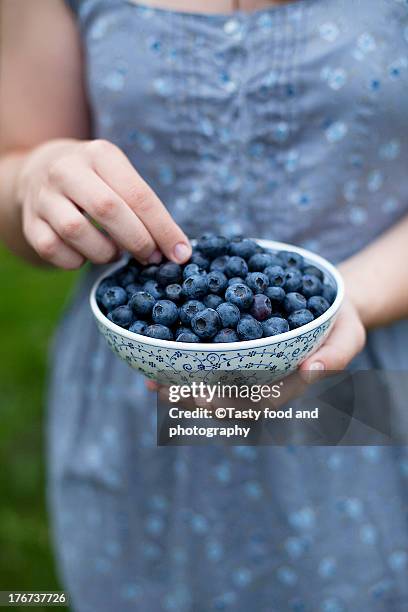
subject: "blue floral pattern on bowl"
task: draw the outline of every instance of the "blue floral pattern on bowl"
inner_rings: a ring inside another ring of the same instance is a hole
[[[236,377],[229,375],[228,382],[238,382],[242,377],[242,371],[245,371],[245,381],[249,383],[249,378],[254,372],[254,383],[257,379],[256,372],[260,370],[270,372],[269,381],[278,379],[292,371],[314,351],[318,348],[328,331],[331,323],[327,322],[311,332],[305,333],[287,341],[283,340],[257,349],[231,350],[226,349],[222,351],[179,350],[148,346],[143,342],[129,340],[99,324],[100,331],[104,334],[109,346],[118,356],[147,377],[163,383],[183,383],[188,384],[199,379],[205,382],[212,383],[220,378],[222,373],[238,373]]]

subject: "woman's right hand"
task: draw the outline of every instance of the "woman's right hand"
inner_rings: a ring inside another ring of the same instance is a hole
[[[171,260],[182,264],[191,256],[191,247],[186,236],[172,218],[161,201],[140,176],[122,151],[116,145],[104,140],[82,141],[56,140],[39,146],[26,157],[17,181],[17,197],[21,209],[23,229],[26,240],[41,258],[58,267],[69,269],[79,268],[86,260],[99,264],[107,263],[117,258],[121,250],[127,250],[142,263],[160,263],[162,253]],[[95,221],[108,235],[97,229],[91,220]]]

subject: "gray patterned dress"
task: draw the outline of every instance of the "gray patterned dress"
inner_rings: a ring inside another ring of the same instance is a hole
[[[400,612],[408,610],[408,455],[405,448],[379,448],[155,447],[155,397],[144,388],[143,380],[109,351],[93,323],[86,296],[97,269],[86,275],[61,325],[55,343],[49,404],[49,493],[58,558],[63,578],[78,612],[207,612],[213,610],[271,612]],[[70,3],[82,35],[89,97],[96,135],[118,143],[191,237],[209,229],[293,242],[317,251],[336,262],[353,254],[408,213],[408,5],[406,0],[305,0],[248,14],[207,16],[145,8],[126,0],[80,0]],[[365,367],[408,368],[408,322],[373,332],[359,363]]]

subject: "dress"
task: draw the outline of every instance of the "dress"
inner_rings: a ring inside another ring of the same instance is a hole
[[[86,273],[59,328],[53,351],[48,418],[49,496],[58,561],[76,611],[205,612],[213,610],[271,612],[401,612],[408,609],[408,456],[406,448],[155,447],[155,395],[146,390],[142,379],[109,351],[93,322],[88,303],[89,288],[99,269]],[[94,123],[94,135],[118,143],[190,237],[209,229],[292,242],[314,250],[337,262],[357,251],[408,213],[407,161],[408,157],[408,4],[403,0],[304,0],[248,14],[200,15],[137,6],[128,0],[79,0],[70,2],[82,34],[89,97]],[[372,332],[358,366],[408,369],[408,321]]]

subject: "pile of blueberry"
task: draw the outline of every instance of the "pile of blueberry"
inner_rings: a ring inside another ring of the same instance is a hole
[[[251,340],[283,333],[302,326],[321,316],[335,300],[336,290],[324,282],[323,272],[315,266],[307,264],[298,253],[286,251],[274,252],[259,245],[253,240],[241,237],[230,239],[212,234],[204,234],[197,242],[190,259],[184,266],[168,261],[159,265],[142,266],[132,258],[119,270],[102,281],[96,292],[97,304],[110,321],[132,332],[153,338],[195,343],[204,342],[222,343]]]

